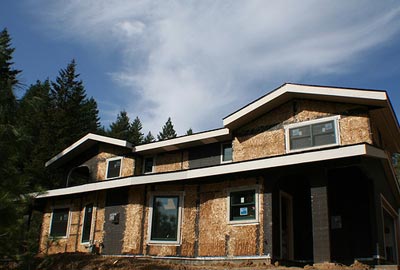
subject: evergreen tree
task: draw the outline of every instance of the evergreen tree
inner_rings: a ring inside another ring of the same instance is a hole
[[[192,127],[191,129],[190,127],[188,131],[187,129],[186,135],[192,135],[193,133]]]
[[[142,124],[139,118],[140,117],[136,117],[130,126],[130,142],[134,143],[132,144],[134,145],[138,145],[142,144],[144,139],[144,135],[142,132]]]
[[[130,120],[128,116],[126,110],[125,112],[124,110],[119,113],[115,122],[111,123],[110,127],[110,131],[108,132],[108,136],[120,139],[129,141],[130,139]]]
[[[12,68],[12,55],[15,49],[11,47],[11,38],[5,28],[0,34],[0,218],[0,258],[14,258],[18,255],[21,241],[21,233],[23,222],[22,218],[25,204],[22,195],[29,193],[23,178],[21,175],[21,168],[20,164],[23,157],[20,154],[25,145],[25,140],[17,125],[16,117],[17,103],[14,93],[15,88],[18,84],[17,75],[20,71]]]
[[[175,132],[170,116],[167,121],[163,127],[161,132],[159,133],[157,137],[159,141],[163,140],[175,138],[177,137],[176,130]]]
[[[54,137],[53,145],[55,146],[53,153],[54,154],[63,149],[85,135],[90,132],[96,132],[100,127],[97,105],[96,101],[93,98],[87,99],[83,83],[79,78],[79,74],[76,74],[76,64],[73,59],[67,66],[66,68],[61,70],[55,82],[51,82],[51,90],[50,97],[52,112],[51,112]]]
[[[151,132],[149,131],[145,138],[144,137],[143,143],[150,143],[155,141],[155,139]]]

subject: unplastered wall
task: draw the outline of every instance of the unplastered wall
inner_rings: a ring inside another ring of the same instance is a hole
[[[358,105],[308,100],[293,100],[278,107],[238,129],[234,132],[235,136],[233,142],[233,161],[241,161],[272,156],[281,155],[286,153],[285,142],[285,133],[284,126],[290,124],[336,115],[340,115],[339,125],[340,131],[340,139],[341,145],[346,145],[360,143],[372,143],[372,138],[370,124],[370,120],[367,108]]]
[[[106,179],[107,161],[108,159],[116,157],[125,155],[130,153],[130,149],[123,149],[115,147],[108,145],[100,145],[98,154],[89,160],[83,163],[88,166],[91,172],[91,176],[93,180],[101,181]],[[124,156],[122,159],[122,164],[121,177],[128,176],[132,176],[134,171],[135,161],[133,157],[128,157]]]
[[[175,151],[173,152],[169,152],[158,154],[155,159],[155,172],[159,173],[164,172],[176,171],[181,170],[188,169],[189,165],[188,158],[188,151]]]
[[[51,254],[62,252],[88,252],[88,244],[81,243],[83,220],[84,222],[84,209],[87,204],[94,204],[93,212],[92,221],[91,234],[91,239],[99,243],[102,241],[103,237],[104,209],[104,192],[99,192],[97,193],[92,193],[75,198],[63,199],[49,199],[46,204],[45,210],[43,214],[40,242],[40,253]],[[52,210],[57,208],[69,208],[69,216],[67,232],[67,237],[61,238],[53,238],[49,236],[51,223]]]
[[[126,231],[124,236],[123,253],[130,254],[142,254],[154,256],[180,256],[185,257],[208,256],[232,256],[261,255],[263,251],[263,208],[263,196],[259,196],[259,222],[252,224],[232,225],[228,223],[228,193],[231,188],[260,186],[259,193],[263,193],[263,188],[260,184],[263,180],[256,178],[234,178],[213,183],[169,184],[165,184],[131,187],[129,193],[129,203],[127,207]],[[148,236],[151,195],[160,194],[175,194],[184,193],[181,226],[181,245],[153,244],[148,244],[149,234]]]

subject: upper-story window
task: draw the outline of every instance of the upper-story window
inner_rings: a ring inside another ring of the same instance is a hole
[[[306,149],[330,146],[337,145],[339,144],[339,135],[338,122],[339,116],[335,116],[299,123],[289,125],[285,127],[286,133],[286,147],[288,152],[291,151],[302,150]]]
[[[108,159],[107,162],[107,170],[106,179],[120,177],[121,173],[122,163],[122,159],[121,157],[117,157],[117,158]]]
[[[154,157],[146,157],[144,160],[143,169],[143,173],[150,173],[154,172]]]
[[[231,142],[229,143],[225,143],[221,145],[221,161],[222,163],[227,162],[231,162],[232,160],[232,144]]]

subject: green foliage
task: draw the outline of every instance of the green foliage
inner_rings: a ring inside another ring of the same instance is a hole
[[[151,132],[149,131],[145,138],[144,137],[143,143],[146,143],[144,144],[148,143],[155,142],[155,139]]]
[[[163,127],[161,132],[157,135],[158,140],[165,140],[175,138],[177,137],[176,130],[175,132],[174,127],[173,125],[170,116],[167,121]]]
[[[130,120],[128,116],[126,110],[125,112],[124,110],[119,113],[115,122],[111,123],[110,127],[110,131],[108,132],[108,136],[120,139],[129,141],[130,139]]]
[[[186,131],[186,135],[192,135],[193,133],[193,132],[192,128],[190,128]]]
[[[129,141],[135,145],[139,145],[143,143],[144,139],[144,135],[142,132],[142,124],[138,116],[135,119],[130,126],[130,139]]]

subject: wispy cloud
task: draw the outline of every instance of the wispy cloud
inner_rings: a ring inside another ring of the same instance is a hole
[[[221,118],[233,110],[255,98],[265,91],[286,81],[296,81],[309,74],[317,75],[347,72],[365,51],[383,44],[400,32],[400,5],[395,1],[342,1],[211,1],[93,1],[58,2],[50,1],[32,2],[33,9],[54,34],[80,42],[88,42],[94,46],[108,46],[121,53],[124,61],[118,70],[110,71],[110,78],[115,81],[116,87],[123,88],[127,103],[123,105],[131,117],[139,115],[147,128],[156,133],[170,115],[180,134],[190,127],[197,131],[221,126]]]

